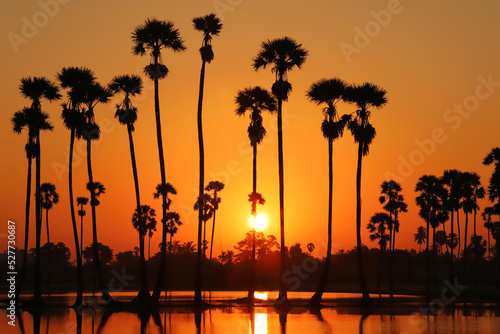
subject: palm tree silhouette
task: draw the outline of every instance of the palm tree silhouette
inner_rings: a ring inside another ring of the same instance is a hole
[[[41,295],[41,273],[40,244],[42,223],[41,216],[40,188],[41,184],[40,178],[41,170],[41,154],[40,131],[45,130],[52,130],[53,126],[48,121],[48,115],[43,112],[41,108],[41,99],[43,98],[52,101],[60,99],[59,89],[55,84],[44,77],[28,77],[21,79],[20,90],[23,96],[32,101],[28,116],[34,119],[27,122],[37,125],[33,129],[33,137],[35,146],[34,151],[34,155],[36,159],[35,168],[36,166],[35,177],[35,217],[36,226],[35,258],[34,281],[34,290],[32,303],[40,306],[43,302]]]
[[[390,240],[390,234],[386,233],[387,229],[391,229],[394,224],[392,217],[388,214],[383,212],[377,212],[371,217],[367,227],[370,233],[370,240],[374,241],[378,240],[379,248],[380,246],[379,267],[379,275],[377,283],[377,290],[379,293],[380,298],[381,296],[380,287],[381,279],[383,268],[383,254],[387,247],[387,244]]]
[[[366,283],[363,266],[362,255],[361,228],[361,183],[362,157],[369,154],[369,147],[376,134],[375,128],[370,122],[371,108],[378,108],[383,106],[387,103],[386,92],[383,88],[377,86],[371,83],[365,83],[362,85],[355,85],[347,87],[343,95],[344,101],[355,104],[357,108],[354,116],[349,122],[348,127],[352,134],[356,143],[358,143],[358,156],[356,180],[356,212],[357,252],[359,279],[362,292],[362,304],[366,306],[372,305]]]
[[[448,191],[448,197],[445,203],[447,210],[451,213],[450,217],[451,227],[449,237],[450,235],[450,240],[449,245],[451,254],[450,265],[450,278],[454,278],[454,251],[455,245],[460,243],[459,239],[457,244],[454,239],[455,235],[454,230],[454,215],[456,212],[457,218],[458,235],[460,239],[460,228],[458,213],[461,206],[460,202],[462,197],[462,188],[461,177],[462,173],[455,169],[451,170],[445,170],[441,179]],[[457,259],[459,255],[458,253]]]
[[[344,91],[346,87],[346,83],[342,80],[336,78],[332,79],[322,79],[312,84],[310,88],[307,92],[307,98],[318,105],[323,104],[327,104],[323,111],[325,118],[322,123],[321,128],[323,135],[328,141],[329,168],[328,166],[329,184],[328,215],[328,220],[327,224],[328,232],[327,251],[323,273],[315,293],[308,304],[313,307],[320,307],[322,298],[326,285],[331,259],[332,230],[333,174],[333,141],[341,137],[344,129],[347,124],[348,117],[339,117],[336,110],[336,103],[341,100]]]
[[[282,278],[285,272],[286,266],[286,252],[284,232],[285,221],[284,218],[284,183],[283,160],[282,110],[282,105],[283,101],[287,101],[289,93],[291,92],[292,86],[288,81],[287,73],[295,67],[301,68],[308,54],[306,50],[292,38],[286,37],[270,40],[262,42],[260,51],[253,60],[253,68],[256,70],[270,66],[272,71],[275,75],[275,82],[272,87],[272,93],[276,97],[278,102],[277,109],[278,151],[280,216],[280,229],[281,241],[279,294],[276,305],[284,303],[285,307],[288,302],[286,285]]]
[[[167,224],[166,222],[167,228],[167,232],[170,236],[169,247],[169,252],[170,254],[172,250],[173,240],[173,236],[177,233],[178,229],[178,227],[182,225],[182,222],[178,213],[176,212],[168,212],[167,215]]]
[[[425,227],[421,226],[419,226],[416,233],[414,233],[414,239],[419,246],[419,252],[421,252],[421,245],[426,243],[427,233],[427,231]]]
[[[106,301],[113,301],[105,283],[100,263],[97,236],[97,223],[96,206],[100,203],[97,197],[104,192],[104,186],[101,193],[99,186],[103,186],[99,182],[95,182],[93,176],[91,142],[100,139],[100,129],[98,125],[95,121],[94,108],[100,103],[104,104],[110,101],[111,93],[98,82],[94,82],[86,86],[82,105],[85,109],[85,122],[81,131],[83,140],[86,140],[87,162],[87,171],[88,177],[87,190],[89,190],[90,195],[91,213],[92,219],[93,243],[92,243],[94,263],[101,294]]]
[[[214,238],[215,226],[216,212],[219,208],[219,204],[221,203],[221,199],[217,194],[224,189],[224,183],[217,181],[210,181],[205,188],[206,191],[213,191],[212,195],[210,196],[210,200],[213,211],[213,222],[211,234],[210,248],[209,257],[209,289],[211,292],[211,273],[212,257]]]
[[[52,269],[50,257],[51,248],[49,228],[49,210],[52,209],[53,205],[59,203],[59,196],[57,192],[54,184],[48,183],[42,183],[40,187],[40,198],[41,208],[46,210],[46,218],[45,216],[46,223],[46,227],[47,241],[48,248],[47,250],[48,254],[48,258],[48,290],[49,288],[48,295],[50,299],[51,287],[51,275]]]
[[[81,228],[80,231],[80,252],[84,251],[83,250],[83,218],[86,214],[86,212],[84,208],[85,205],[87,205],[89,199],[86,197],[77,197],[77,205],[80,205],[80,209],[78,210],[78,214],[80,217]]]
[[[402,189],[401,185],[393,180],[385,181],[381,184],[381,196],[378,198],[381,204],[385,203],[384,210],[388,211],[393,223],[389,225],[389,233],[390,237],[389,241],[390,253],[389,274],[390,288],[390,300],[392,303],[393,297],[394,273],[393,263],[394,265],[394,254],[396,233],[399,232],[399,212],[407,212],[407,205],[404,201],[404,197],[400,193]]]
[[[28,133],[28,139],[25,148],[26,156],[28,160],[27,177],[26,203],[25,218],[24,257],[23,255],[22,266],[16,291],[16,301],[21,292],[26,273],[28,252],[29,230],[29,218],[30,210],[31,190],[32,162],[33,158],[36,158],[36,143],[35,145],[36,128],[38,128],[42,125],[46,126],[48,124],[46,120],[48,116],[44,114],[40,114],[35,110],[26,107],[19,111],[15,112],[11,120],[14,133],[20,134],[24,128]],[[41,124],[37,124],[40,120]],[[41,117],[35,117],[37,116],[43,116]]]
[[[477,236],[476,235],[476,214],[478,206],[477,202],[478,198],[484,198],[485,194],[484,188],[481,186],[480,177],[477,173],[473,172],[466,172],[462,174],[463,180],[463,198],[461,204],[463,210],[465,215],[464,245],[463,254],[463,280],[465,285],[466,283],[467,252],[468,217],[470,213],[474,213],[474,232],[473,237]]]
[[[148,237],[148,262],[150,259],[150,247],[151,239],[154,233],[155,232],[157,231],[156,227],[157,223],[156,220],[153,222],[149,222],[146,226]],[[168,234],[168,231],[167,232]]]
[[[133,132],[135,128],[134,124],[137,119],[137,108],[133,106],[130,97],[134,96],[141,93],[143,85],[142,80],[139,76],[133,75],[123,75],[119,76],[115,76],[108,85],[108,89],[114,93],[121,93],[125,96],[121,103],[116,106],[116,110],[115,117],[119,119],[120,124],[127,126],[129,145],[134,181],[136,203],[136,207],[134,215],[139,221],[136,223],[142,228],[139,230],[140,238],[141,260],[141,289],[138,294],[138,298],[147,300],[150,296],[149,290],[147,286],[147,274],[145,266],[144,247],[144,237],[142,234],[147,232],[145,225],[139,220],[148,216],[141,214],[141,207],[139,184],[133,137]]]
[[[488,240],[487,239],[488,246],[488,261],[491,261],[491,246],[490,239],[491,231],[493,230],[493,226],[492,217],[495,213],[493,207],[485,207],[483,213],[482,212],[482,217],[484,221],[484,226],[487,230],[488,236],[487,234]]]
[[[82,130],[85,123],[85,116],[81,107],[82,104],[85,100],[87,86],[96,82],[95,74],[90,69],[83,67],[64,67],[56,76],[62,88],[67,89],[68,101],[61,106],[63,107],[62,116],[64,125],[70,130],[70,141],[68,171],[69,199],[71,216],[75,246],[77,263],[77,295],[74,306],[78,306],[82,304],[83,282],[81,246],[82,236],[80,238],[80,248],[78,245],[78,236],[73,195],[73,161],[74,143],[76,138],[80,139],[82,136]]]
[[[214,54],[211,43],[213,36],[218,36],[222,28],[222,24],[215,14],[210,14],[203,17],[197,17],[192,20],[195,30],[203,32],[203,38],[202,45],[199,51],[202,59],[202,65],[200,73],[199,96],[198,100],[197,115],[198,142],[199,148],[199,189],[198,197],[202,198],[204,190],[204,146],[203,141],[202,112],[204,85],[205,71],[206,63],[210,63],[214,58]],[[201,205],[198,205],[198,249],[196,267],[194,303],[198,304],[202,303],[201,291],[202,289],[202,259],[201,255],[202,217],[203,214]]]
[[[436,271],[435,266],[436,241],[435,232],[436,227],[441,223],[445,223],[448,219],[448,212],[445,207],[445,202],[448,196],[447,191],[444,187],[441,179],[433,175],[424,175],[420,177],[415,189],[415,191],[419,194],[416,198],[416,204],[420,207],[419,216],[427,223],[426,231],[429,231],[431,225],[433,229],[433,253],[434,275]],[[430,298],[430,271],[429,248],[429,233],[427,233],[426,238],[426,292],[427,298]]]
[[[168,72],[168,68],[162,63],[161,51],[164,49],[169,49],[175,52],[180,52],[185,50],[184,42],[181,38],[178,30],[174,28],[174,23],[169,21],[158,20],[154,19],[147,19],[144,24],[136,27],[132,33],[133,47],[133,54],[143,56],[149,53],[150,59],[150,64],[145,67],[144,72],[154,83],[155,114],[158,152],[159,156],[161,181],[161,185],[167,185],[166,179],[164,155],[162,137],[159,98],[159,80],[167,76]],[[156,301],[158,301],[161,293],[165,273],[166,249],[166,237],[163,241],[161,250],[160,267],[152,297]],[[162,218],[163,228],[162,235],[166,236],[165,226],[165,221],[168,208],[167,202],[166,193],[162,191]]]
[[[143,205],[139,208],[136,208],[132,217],[133,227],[138,231],[139,237],[139,243],[141,270],[141,289],[138,294],[137,297],[139,301],[144,301],[148,300],[150,296],[149,291],[147,285],[147,274],[145,258],[145,237],[147,233],[147,225],[156,225],[156,214],[155,210],[148,205]]]
[[[494,203],[493,206],[494,211],[498,214],[500,213],[500,148],[495,146],[491,151],[483,160],[483,165],[494,165],[494,170],[490,179],[488,188],[488,192],[489,200]]]

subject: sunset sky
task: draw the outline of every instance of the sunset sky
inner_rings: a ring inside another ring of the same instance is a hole
[[[328,200],[328,149],[320,129],[323,117],[321,108],[306,100],[305,91],[318,79],[338,77],[350,83],[372,82],[387,90],[387,106],[373,110],[372,119],[377,135],[363,164],[362,209],[363,241],[374,248],[365,227],[372,214],[383,209],[378,201],[381,181],[392,178],[401,183],[410,210],[400,217],[401,226],[395,246],[401,248],[417,248],[412,236],[423,222],[418,216],[413,187],[422,174],[441,174],[446,168],[477,172],[486,187],[493,168],[480,164],[492,147],[500,146],[500,44],[499,3],[495,1],[468,2],[464,1],[290,1],[236,0],[186,1],[80,1],[32,0],[2,3],[2,62],[0,132],[1,173],[0,250],[5,249],[7,219],[16,221],[19,246],[23,243],[27,161],[23,150],[28,134],[14,135],[10,120],[14,112],[30,104],[19,92],[20,79],[27,76],[44,76],[55,82],[55,74],[66,66],[85,66],[95,71],[100,83],[107,85],[116,74],[139,74],[144,77],[145,89],[133,102],[138,109],[135,138],[142,203],[152,205],[160,215],[161,201],[152,199],[154,188],[160,181],[154,114],[153,83],[141,74],[150,57],[132,56],[131,31],[149,18],[173,20],[188,48],[182,53],[163,52],[163,61],[170,71],[168,77],[159,83],[167,179],[179,192],[173,199],[172,209],[179,212],[184,223],[175,238],[183,241],[196,240],[197,216],[193,210],[198,184],[198,152],[196,120],[202,34],[193,29],[191,19],[214,12],[222,20],[223,30],[213,41],[215,60],[207,66],[203,107],[206,181],[217,180],[225,183],[216,227],[215,254],[233,247],[250,228],[248,222],[251,206],[247,201],[252,179],[251,148],[247,137],[248,117],[236,117],[234,99],[239,89],[258,85],[270,89],[275,78],[268,69],[255,72],[250,65],[263,40],[288,36],[294,38],[310,52],[302,70],[295,69],[288,75],[294,89],[284,108],[285,215],[287,245],[314,242],[321,257],[325,252]],[[102,137],[93,147],[94,179],[103,183],[107,189],[97,210],[99,241],[112,247],[117,253],[138,246],[137,235],[131,223],[135,200],[126,128],[114,118],[115,106],[121,96],[115,96],[111,102],[95,108],[96,120],[101,125]],[[61,200],[50,212],[51,242],[64,241],[74,251],[68,196],[66,165],[70,134],[62,123],[60,102],[49,103],[44,101],[41,106],[50,116],[55,131],[42,133],[42,182],[55,183]],[[357,148],[347,130],[344,137],[334,143],[334,180],[333,251],[352,248],[355,243],[355,181]],[[260,209],[269,219],[265,233],[279,237],[278,175],[276,117],[264,114],[264,125],[268,133],[259,147],[257,188],[267,201]],[[75,196],[88,196],[84,141],[76,143],[74,164]],[[84,245],[91,240],[91,219],[89,206],[85,224]],[[338,113],[351,113],[356,109],[352,105],[339,104]],[[152,239],[152,253],[157,251],[161,236],[158,230]],[[32,200],[31,242],[34,246],[34,204]],[[478,216],[478,232],[485,234],[482,219]],[[480,203],[481,209],[489,204],[486,200]]]

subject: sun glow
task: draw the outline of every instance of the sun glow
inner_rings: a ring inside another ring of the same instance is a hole
[[[254,298],[262,300],[267,300],[268,298],[268,293],[266,292],[254,292]]]
[[[267,225],[268,219],[267,221],[267,217],[264,214],[260,213],[258,213],[256,219],[255,229],[258,231],[260,231],[264,229]],[[254,227],[254,217],[252,216],[250,216],[249,223],[252,228]]]

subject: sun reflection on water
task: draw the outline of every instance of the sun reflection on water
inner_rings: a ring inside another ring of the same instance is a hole
[[[266,292],[254,292],[254,298],[262,300],[267,300],[268,298],[268,293]]]

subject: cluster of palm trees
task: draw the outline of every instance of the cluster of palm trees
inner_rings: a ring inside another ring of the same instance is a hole
[[[444,171],[443,175],[439,176],[431,175],[424,175],[420,177],[415,189],[417,193],[416,202],[419,207],[419,215],[426,223],[426,227],[420,226],[414,236],[418,244],[426,244],[426,261],[427,265],[426,284],[426,293],[430,295],[430,263],[429,254],[432,253],[434,272],[434,282],[436,283],[435,257],[437,250],[437,245],[445,246],[450,255],[450,278],[455,278],[455,258],[462,257],[463,267],[462,277],[465,285],[467,278],[469,223],[469,214],[473,219],[473,231],[471,235],[471,244],[487,244],[477,233],[476,226],[477,213],[479,209],[478,200],[485,197],[486,192],[481,184],[479,175],[474,172],[464,172],[453,169]],[[499,175],[499,148],[494,148],[483,161],[484,164],[495,164],[495,171],[490,181],[489,192],[489,199],[495,205],[484,209],[483,216],[488,233],[488,248],[490,248],[489,237],[491,231],[497,241],[500,222],[492,223],[492,215],[500,214],[498,201]],[[461,236],[460,217],[461,211],[465,217],[463,229],[465,234]],[[429,251],[431,232],[432,234],[432,252]],[[449,221],[449,234],[446,225]],[[442,231],[437,231],[438,227],[442,227]],[[458,249],[455,255],[455,247]],[[461,247],[463,241],[463,250]]]

